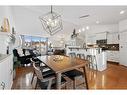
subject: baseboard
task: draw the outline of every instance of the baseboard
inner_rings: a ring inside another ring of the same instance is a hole
[[[119,62],[109,61],[107,61],[107,63],[112,64],[119,65]]]
[[[120,65],[126,68],[127,68],[127,66],[120,64],[118,65]]]

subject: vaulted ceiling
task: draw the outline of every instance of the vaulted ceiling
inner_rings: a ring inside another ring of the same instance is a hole
[[[123,10],[127,11],[127,6],[53,6],[53,11],[54,11],[62,15],[63,20],[72,23],[79,25],[92,25],[96,24],[96,21],[99,21],[101,25],[102,24],[115,24],[119,22],[119,21],[127,18],[127,12],[126,12],[122,15],[120,15],[120,11]],[[50,6],[24,6],[24,7],[33,11],[39,12],[40,14],[41,15],[42,15],[50,11]],[[87,14],[91,16],[85,18],[79,19],[80,16],[87,15]]]

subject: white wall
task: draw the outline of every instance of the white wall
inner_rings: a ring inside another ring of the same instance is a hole
[[[122,32],[126,30],[127,30],[127,19],[120,21],[119,24],[119,31]]]
[[[15,23],[13,17],[11,9],[11,7],[7,6],[0,6],[0,28],[3,24],[3,22],[4,18],[8,18],[10,27],[10,34],[12,31],[12,27],[15,27]],[[7,33],[5,34],[6,33],[1,33],[0,36],[0,53],[5,54],[6,54],[7,46],[7,42],[6,41],[8,37]],[[10,53],[12,49],[12,46],[10,46]]]
[[[11,7],[7,6],[0,6],[0,27],[2,25],[4,18],[8,18],[10,26],[10,29],[15,26],[13,17],[11,9]]]

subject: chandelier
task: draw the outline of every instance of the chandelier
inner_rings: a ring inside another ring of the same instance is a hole
[[[71,37],[72,39],[77,37],[79,34],[78,32],[77,34],[75,29],[74,29],[72,34]]]
[[[52,11],[52,5],[51,7],[51,11],[42,16],[39,17],[39,18],[41,21],[43,27],[45,31],[49,33],[51,35],[53,35],[59,31],[62,30],[63,26],[62,28],[62,22],[61,15],[58,14]]]

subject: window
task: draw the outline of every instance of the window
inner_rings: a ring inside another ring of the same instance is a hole
[[[34,50],[39,53],[42,54],[47,54],[48,40],[48,38],[42,37],[33,36],[21,35],[22,43],[22,48],[25,49],[30,49]]]

